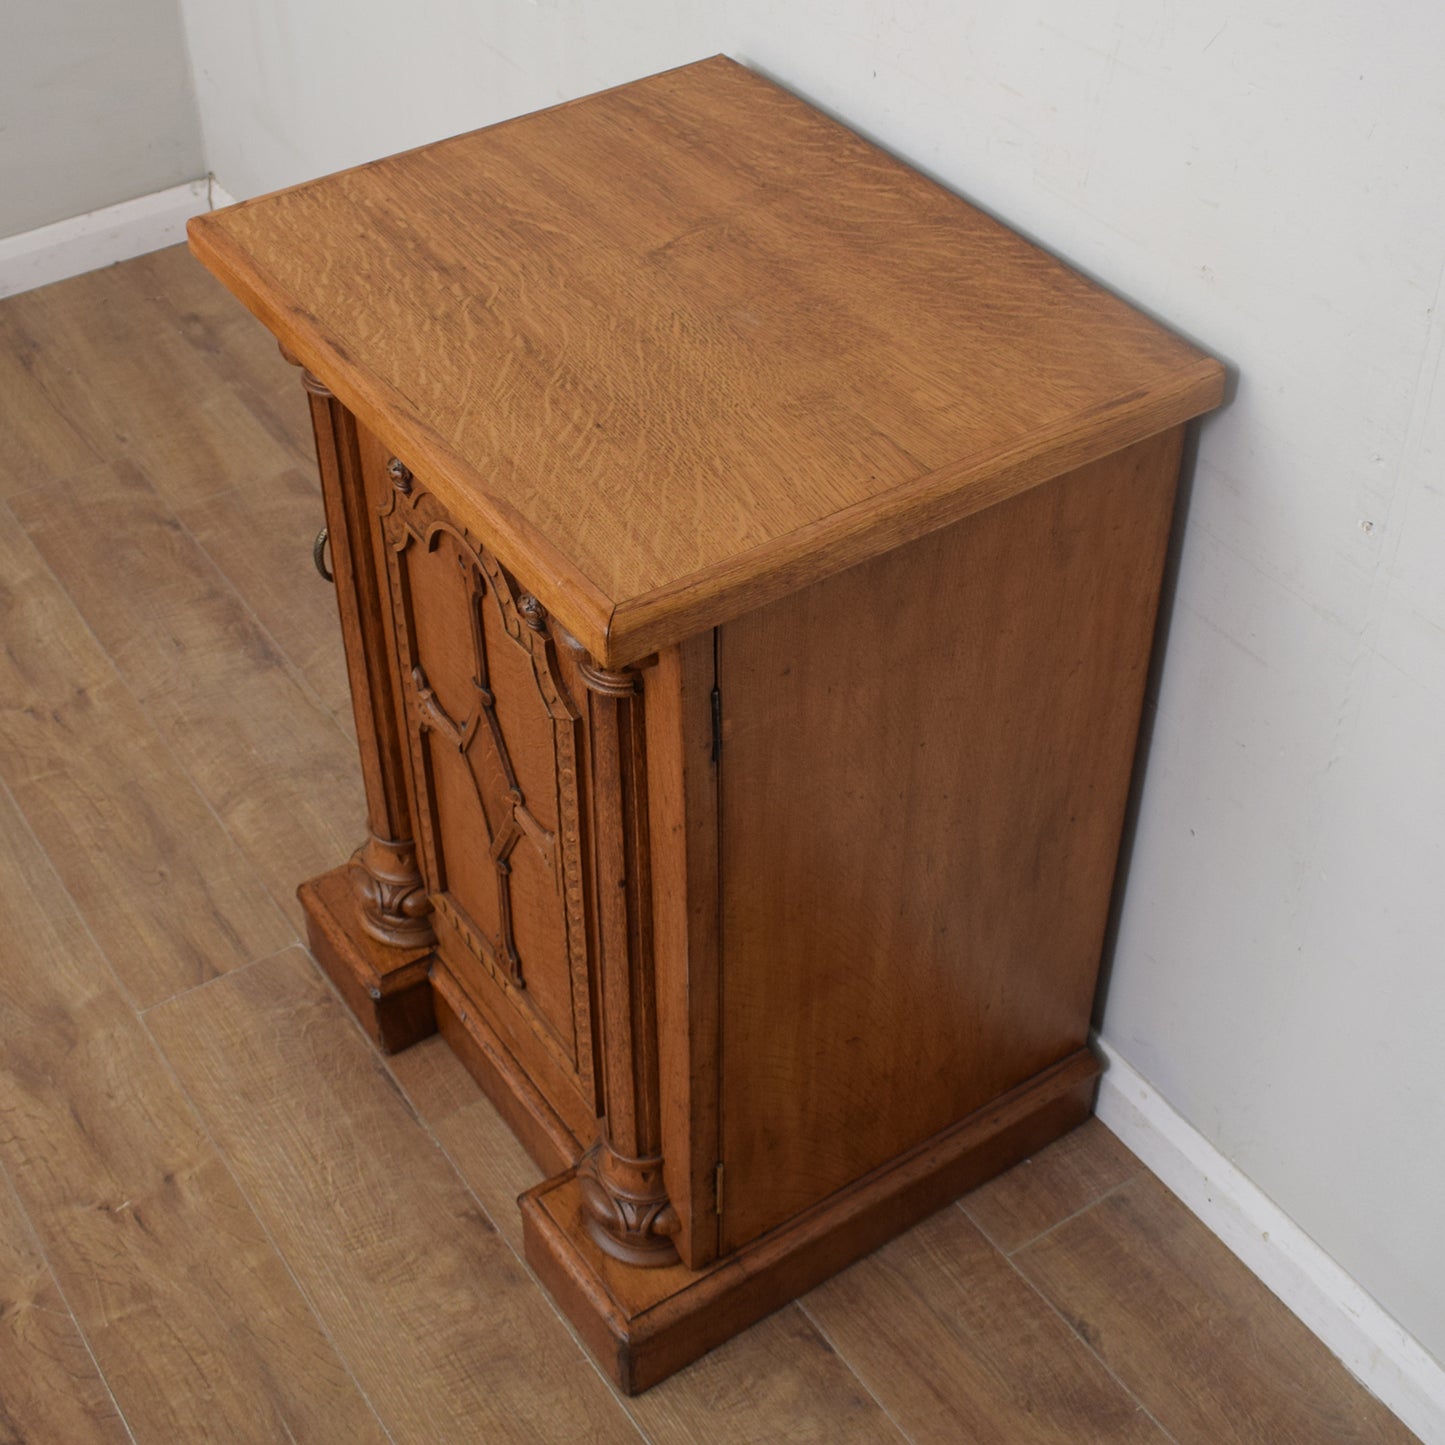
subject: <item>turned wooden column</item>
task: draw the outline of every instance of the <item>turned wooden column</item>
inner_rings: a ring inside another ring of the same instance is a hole
[[[367,837],[347,863],[302,884],[297,892],[306,915],[311,950],[374,1041],[387,1052],[403,1049],[436,1030],[428,970],[435,942],[429,899],[414,842],[406,743],[400,716],[387,601],[379,567],[379,530],[367,504],[355,418],[317,377],[303,369],[302,379],[310,408],[354,715],[367,810]],[[301,364],[282,346],[282,355],[293,364]],[[319,563],[326,538],[317,538]]]
[[[361,925],[372,938],[399,950],[430,947],[434,942],[429,903],[414,844],[405,755],[391,663],[389,615],[380,588],[373,528],[361,476],[355,420],[321,381],[305,369],[301,374],[311,411],[356,728],[367,806],[369,836],[351,857],[350,874]]]
[[[599,1247],[617,1259],[645,1267],[677,1263],[678,1217],[663,1185],[656,1001],[650,921],[650,879],[644,736],[640,674],[634,670],[611,671],[598,667],[584,653],[578,669],[589,690],[595,797],[621,799],[621,808],[602,810],[594,821],[595,874],[597,885],[597,983],[602,1044],[604,1113],[598,1141],[578,1167],[586,1228]]]

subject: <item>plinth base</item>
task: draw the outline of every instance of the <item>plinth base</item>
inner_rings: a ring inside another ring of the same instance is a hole
[[[694,1272],[681,1264],[660,1269],[635,1269],[602,1253],[585,1228],[575,1167],[538,1185],[521,1197],[527,1259],[609,1376],[627,1395],[643,1391],[931,1214],[961,1194],[1019,1162],[1085,1120],[1091,1112],[1099,1065],[1089,1050],[1081,1050],[951,1128],[706,1269]]]
[[[576,1139],[523,1070],[505,1044],[487,1024],[463,987],[439,960],[431,968],[431,983],[438,1030],[539,1168],[548,1174],[558,1174],[577,1162],[586,1146]]]
[[[429,947],[404,951],[381,943],[365,932],[358,917],[358,904],[348,875],[350,865],[342,865],[302,884],[297,893],[307,918],[308,941],[312,952],[372,1040],[386,1053],[399,1052],[435,1032],[437,1027],[428,970],[434,953]]]

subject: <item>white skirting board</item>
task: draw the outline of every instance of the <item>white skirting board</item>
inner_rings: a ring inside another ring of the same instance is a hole
[[[1102,1122],[1147,1165],[1226,1246],[1324,1343],[1361,1382],[1428,1445],[1445,1445],[1445,1369],[1325,1252],[1182,1117],[1104,1039],[1093,1040],[1106,1062],[1095,1111]]]
[[[210,178],[202,178],[0,240],[0,299],[184,241],[186,220],[212,208]]]

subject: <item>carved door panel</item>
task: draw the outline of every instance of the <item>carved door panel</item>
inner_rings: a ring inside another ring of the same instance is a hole
[[[380,510],[418,814],[418,844],[432,902],[441,960],[574,1131],[586,1136],[597,1113],[588,979],[581,778],[585,776],[586,740],[573,659],[555,645],[544,611],[398,462],[391,460]]]

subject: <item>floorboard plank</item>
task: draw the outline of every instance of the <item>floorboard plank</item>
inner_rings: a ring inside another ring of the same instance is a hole
[[[802,1442],[897,1442],[904,1438],[848,1367],[796,1306],[788,1306],[642,1395],[622,1403],[654,1441],[739,1442],[775,1439]],[[440,1038],[433,1038],[387,1061],[409,1098],[520,1259],[523,1247],[517,1196],[542,1176],[473,1080]]]
[[[126,289],[78,278],[75,286],[63,283],[17,308],[20,319],[39,335],[34,363],[48,390],[24,372],[16,398],[0,405],[0,416],[14,411],[21,441],[32,435],[56,452],[40,466],[37,482],[85,470],[101,459],[129,458],[193,534],[349,734],[353,727],[334,597],[309,565],[311,543],[324,520],[307,407],[298,371],[282,359],[271,336],[180,247],[150,254],[129,264]],[[96,375],[128,374],[140,347],[159,346],[167,357],[185,356],[186,366],[149,379],[143,424],[134,424],[115,396],[89,397]],[[73,408],[92,441],[87,442],[61,418],[56,406]],[[11,497],[28,490],[22,469],[4,488]],[[20,367],[20,355],[0,351],[0,363]],[[11,332],[29,334],[7,307]],[[170,387],[168,404],[150,395]],[[99,325],[89,324],[100,294]]]
[[[7,941],[0,966],[0,1156],[60,1286],[122,1413],[139,1439],[158,1441],[333,1439],[378,1442],[384,1438],[367,1405],[202,1129],[139,1018],[123,998],[50,867],[4,794],[0,797],[0,933]]]
[[[1018,1265],[1182,1445],[1335,1445],[1413,1441],[1414,1436],[1345,1372],[1324,1347],[1158,1180],[1144,1172],[1097,1205],[1013,1256]]]
[[[227,380],[276,437],[309,459],[312,451],[311,425],[298,370],[282,358],[274,337],[189,252],[183,244],[139,257],[134,270],[149,294],[176,320],[187,342],[213,373]]]
[[[353,746],[215,566],[134,464],[119,462],[81,472],[13,500],[12,507],[188,773],[267,886],[299,927],[303,922],[293,892],[299,883],[343,861],[365,835],[365,805]]]
[[[0,499],[42,484],[53,478],[95,464],[101,455],[78,433],[29,370],[30,346],[7,338],[3,322],[6,312],[0,307],[0,436],[5,439],[0,451]]]
[[[232,585],[290,662],[300,672],[348,738],[355,740],[354,718],[334,589],[318,575],[311,558],[312,542],[325,520],[314,471],[291,467],[272,476],[267,483],[263,505],[255,485],[236,486],[178,509],[178,517]]]
[[[915,1442],[995,1442],[999,1445],[1077,1445],[1078,1441],[1161,1443],[1167,1439],[1139,1405],[958,1209],[949,1207],[806,1295],[802,1306]]]
[[[80,1332],[30,1234],[28,1224],[7,1180],[0,1174],[0,1440],[17,1442],[50,1440],[72,1445],[128,1441],[130,1437]]]
[[[996,1247],[1008,1255],[1073,1215],[1089,1207],[1144,1168],[1137,1158],[1098,1119],[1090,1119],[1039,1153],[965,1196],[959,1204]]]
[[[129,457],[143,467],[169,502],[178,507],[237,484],[258,486],[257,505],[264,503],[266,478],[287,467],[314,467],[309,415],[297,372],[283,361],[265,332],[242,311],[224,342],[173,302],[170,285],[186,278],[195,262],[171,263],[164,281],[146,275],[149,256],[110,271],[90,273],[8,299],[0,307],[0,380],[17,371],[22,384],[13,400],[0,400],[0,418],[16,418],[22,458],[39,452],[43,467],[29,482],[18,476],[5,495],[101,461]],[[264,362],[255,354],[243,365],[236,358],[260,343],[266,342]],[[223,293],[225,307],[240,308]]]
[[[163,1046],[351,1365],[372,1391],[372,1401],[396,1440],[579,1441],[637,1440],[637,1432],[600,1377],[413,1114],[389,1074],[299,947],[168,1003],[147,1015]]]
[[[142,1007],[282,948],[297,934],[186,775],[42,560],[0,503],[0,772],[132,998]]]

